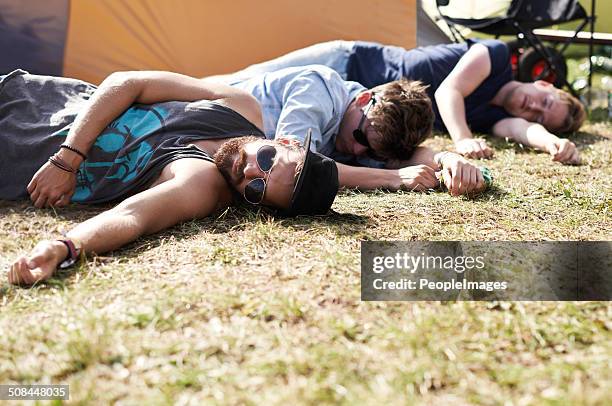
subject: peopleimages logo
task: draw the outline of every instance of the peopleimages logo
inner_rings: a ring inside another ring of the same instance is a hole
[[[381,278],[373,280],[372,287],[376,290],[413,290],[446,291],[460,290],[464,289],[471,290],[480,290],[490,292],[498,290],[505,290],[508,286],[508,282],[504,281],[467,281],[465,277],[461,280],[456,280],[452,279],[448,281],[432,281],[428,279],[421,278],[417,281],[405,278],[394,281],[386,281]]]
[[[462,273],[468,270],[477,269],[483,269],[485,265],[483,256],[478,256],[474,257],[470,256],[430,256],[423,253],[419,256],[414,256],[407,253],[397,253],[393,256],[377,256],[373,257],[373,261],[372,272],[379,274],[389,270],[404,270],[412,274],[419,270],[452,270],[458,273]]]

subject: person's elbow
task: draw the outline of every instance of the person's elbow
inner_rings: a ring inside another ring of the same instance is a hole
[[[443,85],[445,84],[442,84],[435,90],[434,95],[434,99],[435,99],[438,104],[444,96],[444,93],[447,92],[446,86]]]
[[[103,83],[117,85],[122,85],[136,80],[139,76],[139,72],[135,71],[118,71],[110,74],[104,79]]]
[[[446,102],[452,99],[453,94],[456,93],[456,89],[454,89],[452,85],[446,82],[443,82],[434,93],[434,98],[438,106],[442,105]]]
[[[118,72],[114,72],[107,76],[101,84],[100,87],[102,87],[116,91],[137,93],[145,79],[142,72],[134,71],[120,71]]]

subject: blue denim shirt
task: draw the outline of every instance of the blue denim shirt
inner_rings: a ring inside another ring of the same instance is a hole
[[[247,79],[231,81],[231,85],[249,92],[260,102],[262,108],[265,137],[269,139],[280,137],[296,139],[303,142],[309,128],[312,128],[312,138],[311,149],[339,162],[352,163],[372,167],[384,167],[383,163],[365,157],[357,159],[353,156],[340,153],[335,149],[335,143],[342,118],[350,103],[365,88],[356,82],[344,81],[334,70],[322,65],[310,65],[303,67],[292,67],[260,74]]]

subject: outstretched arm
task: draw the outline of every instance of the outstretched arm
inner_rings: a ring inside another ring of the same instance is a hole
[[[437,187],[439,183],[432,168],[426,165],[420,165],[397,169],[385,169],[351,166],[337,163],[339,179],[339,183],[341,187],[355,188],[362,190],[384,189],[394,191],[400,190],[423,191]]]
[[[455,67],[438,88],[435,93],[435,99],[442,119],[459,153],[474,158],[487,158],[493,156],[493,151],[484,140],[474,139],[466,121],[465,104],[464,99],[477,89],[491,73],[491,63],[488,49],[483,44],[475,44],[463,55]]]
[[[206,216],[221,207],[228,205],[231,201],[231,194],[223,178],[212,163],[195,159],[183,159],[174,162],[166,167],[162,176],[167,176],[168,180],[127,199],[115,207],[81,223],[67,233],[65,237],[78,243],[85,253],[102,253],[116,249],[133,241],[143,235],[155,233],[182,221]],[[68,255],[67,248],[61,241],[41,241],[28,255],[18,258],[12,265],[8,275],[9,282],[16,284],[30,284],[50,278],[58,266]],[[204,184],[207,192],[201,192]]]
[[[428,147],[417,147],[409,160],[388,162],[387,169],[360,167],[338,164],[340,186],[366,190],[377,189],[423,191],[437,187],[439,182],[435,172],[441,170],[446,184],[452,196],[477,192],[485,187],[483,176],[479,168],[457,154],[446,152],[437,153]]]
[[[552,157],[553,161],[557,161],[566,164],[580,164],[580,155],[574,143],[566,139],[558,137],[548,131],[540,124],[530,122],[522,118],[515,117],[501,120],[495,124],[492,130],[495,136],[510,139],[518,143],[549,153]]]
[[[114,73],[105,79],[89,101],[87,106],[78,114],[65,142],[83,153],[87,154],[99,134],[115,119],[134,103],[150,104],[167,101],[217,100],[243,115],[257,126],[262,128],[261,112],[257,101],[247,92],[218,83],[209,82],[172,72],[144,71]],[[76,186],[75,174],[62,170],[47,162],[33,177],[27,189],[36,207],[53,206],[64,206],[68,204]],[[66,149],[61,149],[57,154],[70,168],[77,169],[83,160],[78,154]]]

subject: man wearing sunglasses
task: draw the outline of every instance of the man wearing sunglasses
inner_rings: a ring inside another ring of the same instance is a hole
[[[312,131],[309,130],[303,146],[275,141],[249,137],[230,140],[222,145],[215,155],[215,163],[227,181],[244,200],[250,204],[274,207],[280,215],[309,214],[325,214],[329,209],[338,190],[338,169],[334,161],[310,150]]]
[[[484,181],[478,168],[456,154],[440,154],[438,161],[430,149],[418,146],[431,134],[434,117],[430,100],[423,85],[416,81],[398,80],[368,89],[355,82],[345,81],[332,69],[321,65],[311,65],[303,67],[292,67],[247,78],[233,77],[223,79],[226,83],[251,93],[261,103],[263,115],[263,129],[267,139],[293,139],[302,142],[308,129],[312,129],[312,149],[338,162],[340,186],[363,189],[414,190],[420,191],[435,188],[439,183],[434,171],[440,167],[436,162],[441,160],[449,178],[450,191],[454,195],[476,192],[484,187]],[[205,80],[215,81],[214,77]]]
[[[0,200],[30,199],[36,207],[63,207],[70,203],[93,204],[115,202],[116,206],[78,225],[56,239],[40,241],[31,252],[16,259],[9,270],[8,276],[10,283],[30,285],[50,277],[58,267],[68,267],[86,253],[102,253],[116,249],[146,234],[155,233],[183,221],[206,216],[235,202],[225,176],[248,203],[270,206],[285,216],[328,213],[338,190],[338,171],[334,161],[309,150],[310,135],[306,139],[306,148],[289,146],[277,141],[264,140],[261,130],[261,112],[257,101],[247,93],[224,85],[205,83],[201,80],[170,72],[132,72],[111,74],[99,87],[74,79],[32,75],[20,69],[0,77],[0,182]]]
[[[420,81],[428,85],[427,92],[431,98],[436,116],[434,126],[437,130],[449,133],[459,153],[471,158],[490,158],[494,152],[483,139],[474,138],[472,132],[489,133],[549,153],[554,161],[566,164],[576,164],[580,162],[579,152],[571,141],[557,137],[555,133],[577,132],[587,115],[580,101],[568,93],[542,80],[524,84],[513,79],[509,48],[504,42],[496,40],[470,40],[461,44],[443,44],[407,50],[400,47],[362,41],[333,41],[317,44],[286,54],[275,59],[250,66],[234,74],[219,76],[216,80],[233,81],[245,81],[263,74],[287,68],[319,64],[333,68],[344,80],[355,81],[367,87],[373,87],[404,77]]]

